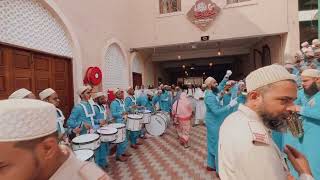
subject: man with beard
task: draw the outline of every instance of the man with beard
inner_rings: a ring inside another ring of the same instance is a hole
[[[228,72],[223,81],[218,85],[217,81],[213,77],[209,77],[205,80],[205,84],[207,88],[205,92],[204,102],[206,107],[205,121],[207,129],[207,171],[214,171],[218,172],[218,148],[219,130],[220,126],[225,118],[233,111],[233,107],[237,105],[236,99],[230,101],[230,104],[224,106],[219,102],[219,98],[217,97],[217,93],[222,90],[227,80],[231,74]]]
[[[240,105],[237,111],[228,116],[223,123],[220,129],[219,150],[219,166],[220,170],[219,174],[222,180],[236,180],[240,179],[251,180],[286,180],[288,177],[288,169],[280,151],[271,138],[271,130],[279,131],[286,127],[286,119],[290,112],[294,104],[293,103],[297,96],[297,86],[292,75],[283,67],[279,65],[271,65],[263,67],[252,72],[246,77],[247,92],[248,90],[247,101],[245,105]],[[306,172],[298,172],[301,173],[308,173]]]
[[[303,123],[304,135],[299,138],[295,138],[289,133],[286,134],[284,138],[285,143],[291,145],[299,150],[306,155],[307,159],[309,159],[311,168],[315,179],[320,179],[320,156],[319,152],[320,146],[319,140],[320,134],[320,93],[317,86],[316,82],[320,80],[320,71],[313,69],[307,69],[302,72],[301,76],[303,89],[298,92],[298,97],[294,104],[296,104],[292,109],[292,111],[297,112],[301,117]]]
[[[40,100],[53,104],[56,108],[57,114],[57,129],[59,141],[63,143],[67,143],[68,145],[68,139],[66,131],[64,127],[65,119],[65,118],[62,111],[58,108],[60,104],[60,100],[58,94],[51,88],[47,88],[39,93]]]
[[[67,121],[67,125],[69,129],[69,133],[73,136],[90,133],[92,133],[94,125],[94,118],[93,118],[95,114],[93,107],[89,102],[91,95],[92,88],[89,86],[83,86],[78,89],[78,92],[77,92],[81,99],[80,103],[74,106],[72,110],[68,120]]]
[[[123,99],[123,93],[120,89],[116,89],[114,92],[116,97],[116,99],[112,101],[111,106],[110,104],[110,109],[112,117],[116,121],[114,122],[119,123],[126,124],[125,119],[127,115],[127,113],[125,109],[125,105]],[[131,155],[130,153],[126,153],[128,145],[128,135],[126,135],[125,141],[121,143],[117,144],[116,156],[116,160],[119,161],[123,162],[127,161],[128,157],[132,156]]]
[[[0,179],[3,180],[85,180],[106,180],[110,178],[99,168],[95,164],[88,162],[82,162],[76,158],[72,151],[66,146],[62,145],[58,146],[58,138],[56,120],[57,115],[56,108],[52,104],[38,100],[24,99],[12,99],[0,101],[0,125],[1,129],[0,134]]]
[[[138,108],[136,98],[134,96],[134,89],[130,87],[129,87],[127,91],[128,95],[125,99],[125,109],[129,114],[133,114],[137,112]],[[133,149],[137,149],[138,147],[138,145],[142,145],[143,144],[142,142],[138,142],[139,135],[141,134],[141,131],[129,131],[128,129],[129,133],[129,138],[131,145],[131,146]]]
[[[93,99],[95,103],[93,105],[95,113],[94,120],[95,125],[94,129],[96,130],[103,126],[105,126],[107,123],[107,118],[106,107],[105,107],[107,103],[106,95],[102,92],[97,92],[92,95],[92,99]],[[107,162],[109,151],[109,143],[105,142],[101,142],[100,147],[96,150],[95,159],[96,164],[103,168],[103,169],[108,167],[108,162]]]

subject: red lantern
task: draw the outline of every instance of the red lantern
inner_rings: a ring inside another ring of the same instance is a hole
[[[84,79],[84,84],[87,84],[88,83],[95,86],[101,83],[102,79],[102,73],[100,69],[101,68],[95,67],[89,67],[87,70],[86,75]]]

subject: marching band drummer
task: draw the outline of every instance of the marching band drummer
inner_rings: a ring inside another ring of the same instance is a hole
[[[137,100],[137,105],[144,107],[152,113],[155,112],[155,106],[153,104],[153,92],[151,90],[147,90],[146,92],[147,96],[140,96]],[[141,132],[141,136],[143,139],[147,139],[146,134],[145,125],[143,124]]]
[[[12,93],[8,98],[9,99],[36,99],[36,96],[30,91],[24,88],[20,88],[22,89],[19,89]]]
[[[107,115],[105,106],[107,103],[107,99],[106,95],[102,92],[97,92],[92,95],[92,99],[93,99],[95,103],[93,105],[95,113],[94,119],[95,123],[95,128],[93,129],[98,129],[101,127],[106,125],[107,123]],[[107,161],[109,153],[109,143],[105,142],[101,142],[99,149],[96,152],[95,160],[98,165],[103,168],[107,168],[108,166],[108,161]]]
[[[112,116],[116,123],[120,123],[125,124],[125,120],[127,113],[125,109],[125,107],[121,90],[120,89],[116,89],[114,92],[116,97],[116,99],[111,103],[110,108]],[[131,154],[127,153],[126,153],[128,145],[128,141],[127,137],[129,136],[126,136],[125,141],[119,144],[117,144],[116,156],[116,160],[123,162],[127,161],[127,157],[131,156]]]
[[[93,107],[89,102],[89,101],[91,97],[91,92],[92,88],[89,86],[83,86],[78,89],[78,92],[77,92],[81,99],[80,103],[74,106],[72,110],[68,120],[67,121],[67,125],[69,129],[69,132],[72,136],[84,134],[93,133],[94,122],[94,118],[93,118],[95,114]]]
[[[135,113],[138,107],[137,105],[136,98],[134,96],[134,89],[130,87],[129,87],[127,91],[128,95],[125,99],[125,106],[126,112],[131,113]],[[140,131],[129,131],[129,138],[131,143],[131,147],[135,149],[139,148],[138,147],[138,145],[142,145],[144,143],[138,142],[137,143],[138,138],[141,133],[141,129]]]
[[[57,116],[57,127],[58,137],[60,142],[62,141],[65,143],[69,144],[69,142],[66,131],[64,127],[64,124],[65,118],[62,111],[58,108],[60,104],[60,100],[57,93],[51,88],[47,88],[39,93],[40,100],[53,104],[56,108]]]

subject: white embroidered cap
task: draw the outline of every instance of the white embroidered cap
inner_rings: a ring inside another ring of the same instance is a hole
[[[304,70],[301,74],[301,76],[307,77],[320,78],[320,71],[316,69],[308,69]]]
[[[92,96],[92,99],[94,99],[98,98],[102,96],[106,96],[107,95],[103,92],[96,92],[98,93],[94,93]]]
[[[85,85],[87,86],[82,86],[78,89],[77,94],[80,95],[85,91],[87,90],[91,90],[93,88],[91,86]]]
[[[207,85],[208,86],[211,82],[215,80],[213,77],[208,77],[205,81],[205,85]]]
[[[247,91],[248,93],[252,91],[267,85],[270,84],[285,80],[295,80],[293,75],[290,74],[283,66],[274,64],[272,65],[266,66],[258,69],[250,73],[246,78],[246,83]]]
[[[11,94],[8,98],[9,99],[22,99],[29,95],[30,94],[32,94],[32,92],[24,88],[20,88],[22,89],[17,90]]]
[[[0,129],[1,127],[0,136],[0,142],[4,142],[21,141],[30,140],[46,136],[53,133],[57,131],[56,120],[56,108],[52,104],[38,100],[28,99],[11,99],[0,101]]]
[[[53,90],[54,89],[48,88],[44,90],[39,93],[39,96],[41,100],[43,100],[49,97],[56,92]]]
[[[310,44],[306,41],[307,42],[303,42],[301,45],[301,47],[308,47],[309,45]]]
[[[315,48],[316,47],[320,46],[320,42],[319,39],[314,39],[312,42],[312,46],[313,44]]]

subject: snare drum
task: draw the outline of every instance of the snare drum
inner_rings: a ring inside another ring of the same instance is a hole
[[[110,127],[115,128],[117,129],[116,140],[110,143],[112,143],[116,144],[124,142],[126,138],[126,125],[121,123],[112,123],[114,124],[110,124],[107,126],[105,127]]]
[[[100,138],[101,142],[112,142],[116,140],[117,138],[117,134],[118,130],[116,128],[110,127],[104,126],[106,127],[103,127],[97,130],[97,132],[100,136]]]
[[[74,151],[74,153],[77,159],[81,160],[79,161],[84,161],[95,162],[94,157],[94,151],[88,149],[84,149],[82,150],[78,150]]]
[[[143,117],[143,115],[141,114],[129,114],[127,120],[127,129],[130,131],[140,131],[142,127],[142,124],[140,123]]]
[[[151,111],[147,110],[146,110],[141,113],[143,113],[143,117],[141,121],[142,124],[146,124],[150,123],[151,113]]]
[[[100,145],[100,136],[97,134],[84,134],[79,136],[78,136],[72,139],[72,149],[75,150],[88,149],[92,150],[96,150]]]

